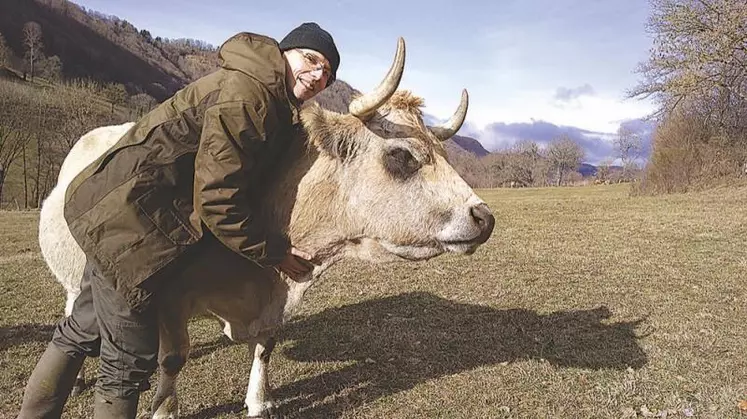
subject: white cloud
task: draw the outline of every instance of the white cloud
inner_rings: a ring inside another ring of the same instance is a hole
[[[408,54],[405,70],[400,88],[409,90],[425,99],[425,112],[441,120],[449,118],[458,105],[462,88],[467,88],[470,94],[470,104],[467,120],[471,132],[478,132],[489,124],[496,122],[513,123],[540,120],[560,126],[571,126],[590,131],[602,133],[615,133],[622,121],[644,117],[652,112],[654,108],[650,102],[622,99],[622,86],[599,84],[594,80],[587,82],[577,79],[565,79],[555,72],[545,74],[538,68],[522,69],[510,62],[504,61],[497,66],[490,66],[462,68],[457,72],[442,63],[436,66],[426,57],[418,56],[415,51]],[[357,89],[366,91],[375,87],[390,68],[394,50],[375,49],[363,50],[347,55],[339,76]],[[560,89],[556,86],[572,86]]]
[[[552,92],[535,91],[526,93],[522,95],[503,102],[499,105],[486,101],[482,98],[472,104],[468,118],[477,125],[482,127],[497,121],[510,123],[519,122],[530,122],[534,120],[543,120],[557,125],[572,126],[595,132],[615,132],[622,121],[644,117],[653,111],[653,104],[632,100],[622,100],[601,95],[595,96],[583,96],[576,99],[573,106],[557,107],[552,100],[546,99],[553,96]]]
[[[555,106],[562,108],[570,106],[576,107],[580,107],[579,99],[584,96],[594,96],[596,92],[590,84],[586,83],[582,85],[574,88],[562,87],[562,86],[557,89],[553,99]]]

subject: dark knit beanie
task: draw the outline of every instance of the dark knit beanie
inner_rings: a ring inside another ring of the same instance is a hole
[[[308,22],[302,24],[290,32],[283,38],[279,44],[281,50],[284,51],[296,48],[305,48],[317,51],[323,55],[329,61],[332,71],[326,86],[328,86],[336,80],[336,73],[340,63],[340,57],[332,36],[317,24],[312,22]]]

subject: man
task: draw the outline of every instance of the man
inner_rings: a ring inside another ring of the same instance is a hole
[[[95,391],[94,418],[135,418],[140,392],[157,366],[158,330],[154,301],[163,282],[177,274],[181,263],[204,240],[215,240],[264,267],[274,267],[294,278],[306,274],[311,267],[304,252],[292,247],[281,231],[266,231],[255,210],[269,169],[292,140],[297,140],[296,130],[300,129],[299,106],[334,82],[340,59],[332,36],[314,23],[304,23],[290,32],[280,43],[261,34],[239,33],[220,46],[221,69],[185,87],[140,120],[113,148],[83,171],[68,187],[64,215],[74,237],[88,257],[78,299],[70,316],[59,323],[53,337],[28,381],[19,418],[59,417],[85,356],[100,356],[100,368]]]

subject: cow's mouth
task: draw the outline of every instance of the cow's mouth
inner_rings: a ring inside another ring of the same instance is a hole
[[[458,240],[454,241],[448,241],[442,242],[442,245],[446,251],[453,253],[461,253],[469,255],[473,254],[477,249],[483,242],[476,240]]]
[[[376,262],[394,261],[398,260],[417,261],[424,261],[438,256],[444,253],[452,253],[472,255],[483,242],[481,236],[468,240],[452,240],[446,241],[434,239],[417,243],[398,243],[380,238],[359,238],[351,241],[354,246],[350,249],[354,249],[353,254],[360,259],[369,260]]]
[[[443,241],[435,240],[422,243],[405,245],[397,244],[385,241],[379,241],[382,246],[389,252],[401,258],[409,260],[426,260],[440,255],[446,252],[469,255],[473,254],[484,241],[481,237],[470,240],[459,240]]]
[[[392,243],[384,240],[380,240],[379,243],[386,251],[398,257],[406,260],[415,261],[426,260],[437,256],[441,254],[446,250],[442,246],[435,242],[424,243],[420,244],[411,244],[405,245]]]
[[[447,238],[445,237],[439,240],[440,244],[445,247],[449,251],[455,251],[453,249],[463,249],[467,248],[471,249],[470,254],[489,239],[492,233],[493,228],[491,223],[490,227],[479,231],[470,238]]]

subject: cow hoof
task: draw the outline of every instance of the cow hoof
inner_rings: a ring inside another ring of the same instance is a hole
[[[174,412],[156,412],[152,417],[152,419],[176,419],[178,418],[178,414]]]
[[[85,388],[85,382],[81,379],[76,379],[75,383],[71,391],[71,395],[72,397],[76,397],[80,395],[83,391]]]
[[[152,415],[152,419],[174,419],[178,418],[178,403],[176,398],[174,395],[170,395],[155,405],[158,407]]]
[[[283,417],[280,413],[278,408],[272,404],[267,403],[261,413],[257,414],[248,414],[246,418],[253,419],[283,419]]]
[[[264,413],[260,416],[247,416],[248,419],[283,419],[283,417],[277,413],[273,413],[267,412],[265,413]]]

